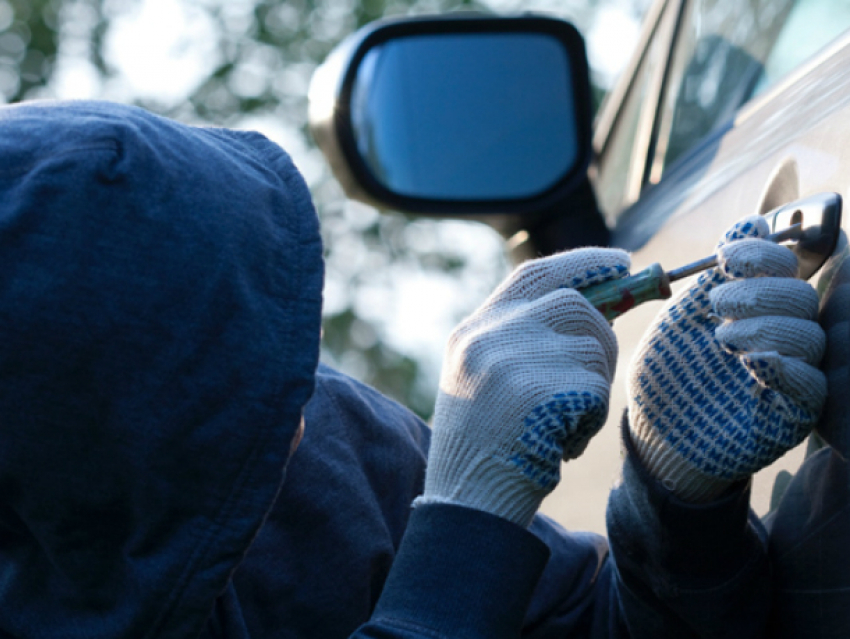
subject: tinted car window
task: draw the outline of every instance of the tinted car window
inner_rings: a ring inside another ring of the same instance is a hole
[[[754,91],[754,95],[770,87],[835,39],[850,26],[850,3],[845,0],[797,0],[786,19],[775,43],[765,60],[763,73]]]
[[[764,66],[794,6],[793,0],[692,0],[684,10],[662,102],[655,152],[649,176],[649,182],[657,182],[666,168],[707,134],[731,118],[739,106],[753,94],[764,74]]]

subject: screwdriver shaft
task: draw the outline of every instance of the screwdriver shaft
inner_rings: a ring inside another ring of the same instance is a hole
[[[679,280],[717,265],[717,257],[716,254],[678,268],[667,271],[667,276],[670,282]],[[803,234],[802,224],[795,224],[780,231],[767,236],[764,239],[771,242],[778,243],[790,240],[797,240]]]
[[[715,254],[682,267],[665,272],[659,264],[654,264],[633,275],[588,287],[579,291],[586,299],[610,321],[645,301],[670,298],[671,294],[670,283],[715,266],[719,263]],[[803,234],[802,224],[795,224],[783,230],[765,237],[766,240],[777,243],[792,240],[798,240]]]

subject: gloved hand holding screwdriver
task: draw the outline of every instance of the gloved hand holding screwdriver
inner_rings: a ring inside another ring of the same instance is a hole
[[[818,296],[810,284],[796,278],[797,259],[789,249],[757,238],[768,235],[767,221],[758,216],[745,219],[729,230],[718,248],[718,266],[695,277],[691,285],[666,305],[644,337],[631,364],[627,381],[629,396],[629,428],[637,454],[649,471],[676,495],[686,501],[703,502],[719,496],[730,485],[766,467],[804,439],[815,425],[826,397],[826,378],[817,367],[825,349],[825,335],[817,322]]]
[[[488,512],[527,527],[544,497],[558,484],[561,460],[577,457],[605,421],[617,354],[616,340],[608,321],[576,290],[626,275],[631,259],[622,249],[579,249],[522,264],[479,309],[453,332],[447,347],[436,408],[424,492],[417,503],[450,503]]]

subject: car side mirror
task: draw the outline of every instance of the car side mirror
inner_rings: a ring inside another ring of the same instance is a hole
[[[588,66],[582,37],[572,25],[559,19],[532,15],[506,18],[463,13],[437,17],[396,19],[369,24],[339,45],[315,73],[309,90],[311,131],[348,196],[384,208],[426,215],[482,219],[507,234],[527,226],[555,207],[568,216],[566,200],[586,183],[591,151],[592,113]]]

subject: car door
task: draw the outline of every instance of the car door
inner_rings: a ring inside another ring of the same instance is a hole
[[[656,3],[647,15],[642,42],[631,65],[601,110],[594,141],[597,157],[590,171],[600,206],[613,229],[612,244],[633,251],[633,271],[657,261],[669,269],[711,254],[721,233],[736,220],[818,192],[833,191],[847,199],[850,182],[850,12],[850,3],[838,0],[665,0]],[[623,378],[638,339],[661,306],[653,302],[635,310],[614,325],[622,345],[611,420],[616,420],[625,405]],[[781,469],[793,469],[801,462],[803,445],[757,476],[752,504],[760,515],[768,511],[774,479]],[[612,474],[618,464],[614,439],[617,429],[609,426],[587,454],[599,456],[596,465],[610,465]],[[565,467],[564,491],[570,491],[570,473],[584,470]],[[552,504],[578,499],[578,493],[556,497]],[[604,498],[595,495],[586,502],[590,508]],[[569,514],[556,512],[563,521]]]

